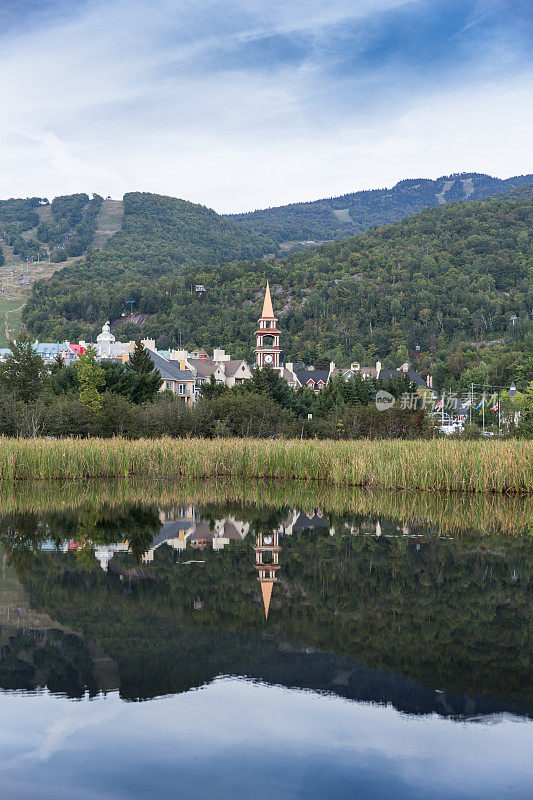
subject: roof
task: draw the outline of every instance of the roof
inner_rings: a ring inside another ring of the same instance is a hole
[[[303,530],[315,528],[323,528],[328,527],[328,524],[324,517],[318,514],[315,514],[311,517],[301,513],[293,525],[293,530]]]
[[[404,372],[401,368],[399,369],[383,369],[380,373],[380,379],[385,380],[389,378],[395,379],[405,376],[415,385],[428,389],[426,381],[411,368]]]
[[[42,355],[56,355],[62,351],[69,351],[70,347],[68,342],[36,342],[34,345],[34,349],[37,354]]]
[[[177,538],[181,530],[188,531],[194,526],[194,522],[184,519],[180,519],[170,522],[163,523],[159,532],[157,535],[155,535],[150,546],[150,549],[156,548],[168,540]]]
[[[234,377],[243,365],[245,368],[244,372],[248,366],[246,362],[242,359],[234,360],[215,361],[211,358],[204,359],[198,358],[189,358],[188,360],[191,367],[203,377],[210,377],[222,364],[225,377]]]
[[[288,383],[292,383],[295,376],[295,373],[283,367],[281,375]]]
[[[152,351],[148,350],[151,359],[164,381],[194,381],[194,375],[188,370],[181,370],[180,367],[179,362],[173,361],[168,361]]]
[[[190,537],[191,543],[199,539],[207,541],[211,541],[217,538],[226,538],[232,540],[241,540],[246,534],[245,530],[239,531],[234,522],[228,521],[224,521],[222,529],[218,532],[213,529],[211,529],[209,523],[202,521],[196,525],[196,528]]]
[[[227,377],[234,377],[243,365],[245,372],[248,365],[244,360],[232,360],[228,362],[224,362],[225,366],[225,373]]]
[[[311,379],[316,385],[320,380],[326,385],[329,377],[329,370],[295,370],[295,373],[301,385],[306,385]]]
[[[201,358],[189,358],[188,361],[192,368],[202,376],[204,377],[208,377],[217,370],[219,364],[215,362],[210,358],[205,359]]]
[[[263,307],[261,318],[275,319],[273,309],[269,285],[269,282],[267,281]]]

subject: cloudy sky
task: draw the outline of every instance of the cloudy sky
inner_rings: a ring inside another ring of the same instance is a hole
[[[2,94],[0,136],[0,197],[36,195],[49,197],[81,190],[119,197],[129,190],[155,191],[194,200],[228,213],[389,185],[408,177],[433,177],[458,171],[481,171],[504,177],[533,171],[533,5],[529,0],[185,0],[0,0],[0,70]]]

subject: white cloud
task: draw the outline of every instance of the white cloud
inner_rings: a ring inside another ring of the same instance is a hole
[[[277,2],[246,0],[221,5],[217,0],[195,4],[157,0],[151,2],[95,2],[73,19],[4,40],[0,54],[0,74],[11,76],[3,89],[0,135],[0,196],[48,195],[84,190],[120,196],[126,191],[141,189],[177,195],[226,211],[243,210],[390,184],[403,177],[432,176],[463,169],[485,171],[502,176],[531,171],[529,133],[533,120],[530,72],[502,78],[499,84],[482,79],[487,54],[479,53],[475,79],[421,89],[416,79],[399,91],[391,71],[379,66],[368,72],[332,79],[312,43],[301,60],[262,62],[258,69],[224,59],[235,44],[283,33],[297,43],[302,36],[316,36],[327,27],[348,19],[369,17],[399,6],[416,6],[403,0]],[[509,51],[499,40],[494,46],[503,64]]]

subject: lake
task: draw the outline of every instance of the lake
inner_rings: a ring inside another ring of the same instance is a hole
[[[529,498],[423,495],[320,488],[302,484],[169,481],[108,481],[14,486],[0,488],[0,795],[10,800],[164,798],[387,798],[529,798],[533,797],[533,698],[532,663],[533,501]]]

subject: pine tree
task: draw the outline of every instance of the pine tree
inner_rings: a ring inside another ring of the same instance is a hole
[[[30,402],[38,397],[42,390],[46,373],[44,362],[40,355],[36,354],[34,342],[24,333],[17,341],[10,343],[11,353],[0,367],[0,384],[5,389],[13,392],[16,398],[25,402]]]
[[[140,340],[138,340],[127,364],[128,368],[136,375],[136,386],[133,393],[134,402],[139,403],[147,402],[154,399],[158,392],[162,384],[162,379],[151,358],[149,353]]]

